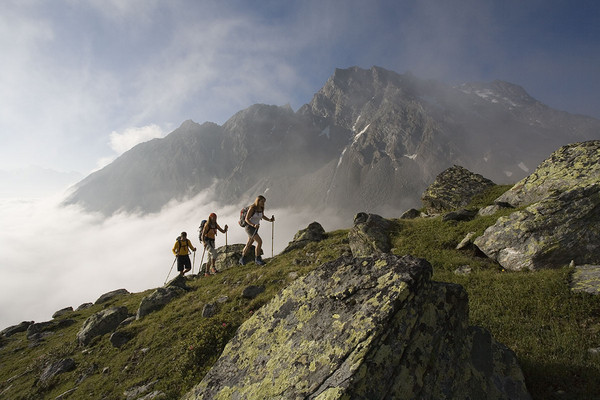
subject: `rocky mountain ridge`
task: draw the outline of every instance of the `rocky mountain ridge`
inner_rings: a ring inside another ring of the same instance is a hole
[[[77,203],[88,209],[110,214],[118,210],[148,212],[156,212],[170,200],[190,198],[207,188],[214,188],[214,200],[226,204],[237,204],[267,191],[271,207],[310,207],[317,214],[332,210],[350,216],[361,210],[393,215],[405,209],[417,206],[422,192],[440,172],[453,165],[460,165],[499,183],[516,181],[527,175],[548,154],[564,144],[599,138],[600,120],[553,110],[532,98],[519,86],[499,81],[452,87],[439,82],[423,80],[407,73],[402,75],[376,66],[367,70],[355,68],[337,69],[311,101],[294,112],[289,106],[254,105],[237,113],[221,126],[210,123],[198,124],[188,120],[166,137],[138,145],[104,168],[82,180],[66,203]]]

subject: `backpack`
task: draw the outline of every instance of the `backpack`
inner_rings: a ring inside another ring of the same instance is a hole
[[[202,220],[200,225],[199,228],[199,239],[202,243],[203,241],[203,231],[205,226],[207,222],[207,220]]]
[[[243,227],[247,226],[246,217],[250,206],[245,206],[247,207],[242,208],[240,212],[239,224],[242,228]]]

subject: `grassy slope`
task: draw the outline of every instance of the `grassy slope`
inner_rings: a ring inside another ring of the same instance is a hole
[[[346,230],[330,232],[327,240],[287,254],[277,256],[264,267],[258,267],[253,263],[226,271],[216,276],[190,281],[189,285],[193,290],[172,302],[163,309],[129,325],[124,330],[135,334],[135,338],[120,349],[115,348],[108,342],[108,335],[96,339],[85,349],[78,347],[75,340],[76,334],[85,319],[102,308],[114,305],[125,305],[134,314],[143,296],[149,294],[151,290],[118,298],[109,303],[66,315],[58,319],[74,319],[76,323],[57,331],[38,346],[31,346],[23,332],[0,341],[0,398],[23,399],[53,398],[77,386],[72,398],[123,398],[123,393],[134,387],[154,382],[153,390],[163,391],[170,398],[178,398],[202,378],[240,324],[298,274],[303,275],[322,263],[336,258],[348,249]],[[588,353],[588,349],[599,347],[598,336],[600,332],[600,300],[595,296],[571,293],[568,288],[570,268],[532,273],[502,271],[497,264],[468,252],[453,250],[457,243],[470,231],[481,233],[496,217],[477,218],[470,222],[442,222],[440,218],[395,221],[393,233],[394,253],[415,255],[428,259],[434,267],[434,279],[459,283],[469,292],[471,324],[483,326],[491,331],[495,338],[515,351],[522,365],[529,389],[535,399],[591,399],[600,397],[600,356]],[[77,370],[59,375],[44,385],[36,381],[46,363],[66,357],[72,357],[77,363]],[[201,317],[203,306],[226,296],[227,300],[219,305],[219,313],[210,319]],[[267,290],[253,300],[242,299],[241,292],[247,285],[264,285]],[[475,202],[478,206],[487,204],[508,187],[499,186]],[[470,275],[457,275],[452,271],[463,265],[470,265],[473,271]]]

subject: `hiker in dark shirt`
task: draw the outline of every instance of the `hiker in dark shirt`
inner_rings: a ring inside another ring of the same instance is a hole
[[[172,250],[177,258],[177,268],[181,277],[186,273],[190,271],[192,266],[191,261],[189,255],[189,249],[195,252],[196,248],[194,247],[189,239],[187,239],[187,233],[183,231],[177,239]]]
[[[215,266],[217,255],[215,244],[215,239],[217,232],[217,230],[223,233],[226,233],[228,229],[228,225],[225,225],[224,230],[217,222],[217,216],[215,213],[211,213],[208,219],[203,228],[202,233],[202,240],[205,247],[208,251],[208,258],[206,270],[204,275],[208,275],[210,265],[210,274],[216,274],[217,272]]]

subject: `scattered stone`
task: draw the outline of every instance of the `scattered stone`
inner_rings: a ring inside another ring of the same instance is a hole
[[[406,211],[400,216],[400,219],[413,219],[417,218],[421,216],[421,212],[418,210],[413,208]]]
[[[600,265],[579,265],[581,266],[576,266],[571,278],[571,290],[574,292],[583,292],[595,295],[600,295]]]
[[[178,274],[178,275],[166,284],[165,287],[169,288],[170,287],[177,287],[186,290],[190,289],[187,285],[187,280],[185,276],[182,276]]]
[[[35,341],[39,341],[44,339],[44,338],[53,334],[52,330],[57,328],[58,324],[54,321],[45,321],[47,322],[35,323],[29,325],[27,329],[27,335],[28,340]]]
[[[217,313],[217,308],[215,304],[213,303],[209,303],[204,305],[202,312],[202,316],[205,318],[209,318],[213,316]]]
[[[157,289],[149,295],[144,297],[141,302],[136,314],[136,319],[138,320],[149,314],[162,308],[175,298],[186,293],[186,290],[178,286],[171,286],[169,287],[162,287]]]
[[[476,232],[469,232],[461,242],[457,245],[455,249],[458,250],[468,249],[468,248],[472,247],[473,243],[472,241],[476,234]]]
[[[252,285],[245,288],[242,293],[242,297],[246,298],[247,299],[252,299],[259,295],[260,294],[265,291],[265,287],[261,285],[262,286],[256,286]]]
[[[89,308],[93,306],[93,303],[89,302],[88,303],[84,303],[79,306],[76,310],[77,311],[83,310]]]
[[[129,294],[129,292],[125,289],[119,289],[104,294],[99,297],[94,304],[99,304],[107,302],[115,297]]]
[[[443,221],[469,221],[475,218],[477,214],[477,210],[460,209],[460,210],[450,212],[445,214],[442,218]]]
[[[73,311],[73,307],[68,307],[64,308],[55,312],[52,316],[53,319],[57,318],[65,314],[69,313]]]
[[[293,239],[283,251],[282,253],[288,252],[292,250],[301,248],[312,242],[318,242],[324,239],[326,235],[324,228],[317,222],[312,222],[305,229],[298,231],[295,235]]]
[[[472,271],[472,270],[471,266],[467,265],[463,266],[462,266],[454,270],[454,274],[463,276],[465,275],[469,275]]]
[[[125,332],[117,330],[116,332],[112,333],[109,340],[114,347],[119,348],[121,347],[133,339],[133,335],[127,332]]]
[[[221,303],[220,304],[227,302],[229,299],[229,297],[228,296],[222,296],[217,299],[217,303]]]
[[[136,320],[136,316],[130,316],[124,320],[119,324],[119,328],[122,328],[130,324]]]
[[[183,399],[233,398],[244,399],[293,399],[302,398],[337,399],[452,398],[530,400],[515,353],[496,341],[484,328],[468,327],[468,296],[460,285],[431,281],[432,267],[427,261],[409,256],[400,257],[389,254],[382,255],[364,258],[343,258],[324,264],[302,279],[296,280],[241,325],[212,368]]]
[[[378,215],[361,212],[356,215],[354,219],[354,226],[349,232],[348,236],[349,240],[349,246],[354,257],[362,257],[380,253],[388,253],[391,249],[391,243],[388,232],[392,225],[391,222]]]
[[[86,320],[77,335],[78,342],[82,345],[88,345],[93,338],[115,331],[114,330],[118,327],[120,323],[128,317],[128,311],[126,307],[112,307],[94,314]]]
[[[14,334],[27,331],[30,325],[34,324],[34,321],[24,321],[20,323],[20,324],[12,326],[6,328],[0,332],[0,336],[4,336],[7,337],[14,335]]]
[[[138,399],[143,395],[150,391],[156,384],[158,382],[157,380],[147,384],[135,387],[128,390],[123,393],[126,399],[129,400]]]
[[[76,368],[76,364],[74,360],[70,358],[66,358],[55,362],[47,366],[42,373],[39,379],[39,381],[43,383],[60,374],[67,372],[72,371]]]
[[[485,178],[481,175],[472,173],[463,167],[456,165],[447,169],[438,175],[432,185],[429,186],[422,195],[422,200],[425,210],[429,214],[443,213],[459,209],[468,205],[474,197],[484,192],[489,188],[495,185],[491,180]]]

